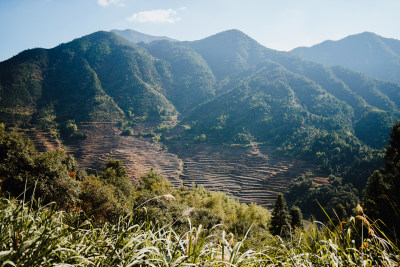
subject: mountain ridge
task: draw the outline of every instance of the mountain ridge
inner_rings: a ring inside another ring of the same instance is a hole
[[[267,144],[276,147],[279,153],[316,162],[323,171],[337,175],[345,175],[351,165],[371,158],[386,145],[383,138],[400,114],[400,85],[375,79],[346,68],[328,66],[307,60],[287,52],[281,52],[266,48],[239,30],[229,30],[194,42],[174,42],[163,40],[135,44],[111,32],[100,31],[74,40],[51,49],[37,49],[26,51],[0,64],[0,121],[44,128],[49,127],[57,131],[64,122],[70,120],[77,122],[117,122],[126,129],[128,134],[139,134],[131,129],[140,123],[148,123],[152,128],[143,128],[139,131],[154,131],[150,135],[158,142],[181,142],[187,144],[204,142],[233,145]]]
[[[398,83],[400,82],[400,40],[386,38],[370,32],[363,32],[363,33],[351,35],[336,41],[325,41],[319,44],[309,47],[299,47],[292,50],[290,52],[306,59],[329,65],[341,65],[357,71],[362,72],[374,77],[388,81],[392,81]]]
[[[131,42],[136,43],[143,42],[147,43],[158,40],[169,40],[167,41],[177,42],[178,40],[173,39],[166,36],[155,36],[146,34],[130,29],[120,30],[114,29],[110,31],[110,32],[114,33],[126,39]]]

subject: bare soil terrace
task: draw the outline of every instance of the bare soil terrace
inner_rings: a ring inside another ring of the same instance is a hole
[[[177,155],[184,161],[183,171],[180,177],[185,186],[201,185],[210,190],[216,190],[225,192],[246,203],[256,203],[264,206],[268,206],[272,205],[278,192],[283,192],[287,189],[292,179],[308,172],[314,172],[313,180],[318,183],[324,183],[328,179],[322,175],[315,175],[317,169],[312,163],[294,158],[284,157],[278,155],[274,152],[274,148],[270,146],[244,147],[237,147],[205,144],[203,145],[194,145],[184,149],[180,149],[176,151]]]
[[[327,181],[326,176],[316,173],[316,166],[309,162],[295,158],[285,157],[276,154],[272,146],[260,145],[256,147],[245,147],[218,145],[204,143],[185,146],[180,142],[169,145],[169,151],[162,149],[160,145],[152,143],[150,138],[134,136],[121,136],[115,123],[86,123],[79,125],[79,130],[87,134],[87,139],[61,143],[51,135],[38,131],[31,131],[25,132],[35,143],[39,150],[52,149],[63,147],[67,153],[73,154],[81,168],[85,168],[90,174],[101,170],[108,159],[112,158],[121,160],[127,168],[129,176],[133,182],[139,181],[141,176],[146,174],[152,167],[176,186],[184,185],[189,187],[197,185],[203,186],[207,189],[222,191],[236,198],[245,203],[255,203],[265,206],[271,206],[277,194],[287,189],[292,179],[308,172],[314,172],[313,180],[320,184]]]

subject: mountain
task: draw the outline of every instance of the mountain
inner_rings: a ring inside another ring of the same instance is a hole
[[[148,122],[154,126],[175,120],[175,128],[157,132],[166,140],[179,140],[186,145],[192,142],[203,142],[244,145],[261,143],[272,146],[284,154],[312,160],[324,171],[338,175],[345,175],[353,164],[374,158],[378,150],[383,148],[391,127],[400,114],[400,84],[379,80],[343,67],[331,67],[304,59],[291,53],[268,49],[238,30],[230,30],[193,42],[173,42],[165,40],[134,44],[111,32],[97,32],[51,49],[34,49],[25,51],[10,59],[0,63],[0,120],[21,125],[39,127],[42,121],[54,126],[69,120],[80,122],[113,122],[120,121],[132,125],[138,122]]]
[[[35,49],[26,51],[0,64],[0,106],[2,110],[2,115],[16,115],[27,120],[41,109],[51,107],[54,111],[57,122],[72,119],[79,121],[116,121],[125,118],[129,112],[145,119],[150,117],[157,120],[162,115],[172,115],[176,113],[175,107],[166,99],[162,91],[161,83],[168,83],[169,74],[165,67],[164,63],[149,55],[143,48],[139,47],[112,33],[104,32],[98,32],[51,49]]]
[[[290,52],[309,60],[325,64],[330,66],[341,65],[354,70],[362,72],[370,76],[389,81],[400,83],[400,40],[387,38],[368,32],[358,34],[349,36],[337,41],[326,41],[311,47],[300,47],[294,49]]]
[[[166,40],[174,42],[178,41],[177,40],[164,36],[154,36],[146,34],[133,30],[129,29],[123,30],[112,29],[111,32],[116,34],[122,37],[131,42],[136,43],[142,42],[147,43],[158,40]]]
[[[154,41],[148,44],[142,44],[143,47],[154,57],[165,61],[171,73],[172,79],[170,85],[167,86],[167,96],[179,111],[183,112],[183,113],[195,107],[205,101],[215,96],[215,90],[217,86],[217,81],[212,71],[200,54],[199,54],[193,49],[180,43],[163,40],[161,41]]]
[[[201,40],[192,42],[187,42],[187,44],[199,53],[203,57],[210,67],[217,78],[222,79],[231,74],[249,67],[254,64],[259,62],[265,59],[265,53],[269,50],[258,43],[253,39],[238,30],[228,30]]]

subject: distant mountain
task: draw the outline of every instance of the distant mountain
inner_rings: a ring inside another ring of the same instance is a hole
[[[168,83],[169,73],[164,63],[151,56],[142,48],[112,33],[104,32],[98,32],[51,49],[36,49],[25,51],[14,57],[0,64],[0,105],[2,117],[18,117],[29,121],[31,117],[35,117],[41,110],[51,108],[53,117],[58,121],[73,119],[77,121],[115,121],[126,118],[129,113],[139,117],[157,119],[164,115],[172,115],[176,113],[175,107],[164,97],[160,83]]]
[[[0,121],[37,126],[44,121],[62,122],[71,119],[78,122],[93,121],[123,121],[132,123],[143,121],[157,124],[179,118],[177,126],[165,132],[166,140],[171,140],[173,135],[178,139],[234,144],[266,143],[278,148],[283,153],[313,160],[326,171],[340,175],[353,163],[371,158],[375,150],[384,147],[391,127],[400,114],[400,85],[375,79],[343,67],[331,67],[318,63],[305,60],[291,53],[275,51],[264,47],[245,34],[237,30],[229,30],[198,41],[190,42],[173,42],[166,40],[135,44],[111,32],[97,32],[51,49],[36,49],[25,51],[10,59],[0,63]]]
[[[209,65],[216,77],[220,79],[224,78],[229,75],[247,68],[265,59],[265,53],[269,50],[239,30],[228,30],[198,41],[191,42],[187,42],[187,44],[199,53]]]
[[[337,41],[326,41],[311,47],[302,47],[296,48],[290,52],[309,60],[325,64],[330,66],[337,65],[341,65],[351,69],[365,73],[370,76],[389,81],[400,83],[400,40],[386,38],[369,32],[366,32],[349,36]]]
[[[122,37],[131,42],[136,43],[142,42],[147,43],[158,40],[166,40],[174,42],[178,41],[177,40],[164,36],[154,36],[146,34],[133,30],[129,29],[123,30],[118,30],[114,29],[110,31]]]

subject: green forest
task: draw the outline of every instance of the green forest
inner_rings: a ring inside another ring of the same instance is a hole
[[[85,266],[335,266],[341,265],[392,266],[399,263],[400,201],[399,169],[400,165],[400,84],[371,77],[341,66],[329,66],[306,60],[291,53],[268,49],[238,30],[229,30],[197,41],[183,42],[167,40],[133,43],[112,32],[96,32],[50,49],[38,48],[24,51],[0,64],[0,262],[2,266],[74,265]],[[41,150],[24,134],[30,131],[48,134],[60,144],[84,144],[91,133],[80,126],[90,124],[111,124],[117,135],[145,140],[166,153],[174,145],[189,150],[201,145],[229,147],[241,149],[260,146],[272,146],[274,155],[313,163],[314,170],[328,179],[322,183],[315,182],[313,172],[300,173],[290,178],[290,186],[281,192],[271,189],[276,197],[275,202],[263,207],[253,203],[246,204],[225,193],[208,190],[200,185],[174,186],[153,168],[133,184],[124,162],[104,154],[98,169],[84,170],[73,156],[60,149]]]

